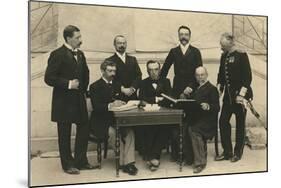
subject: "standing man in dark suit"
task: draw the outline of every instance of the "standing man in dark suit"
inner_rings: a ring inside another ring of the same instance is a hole
[[[188,131],[190,135],[192,141],[192,145],[194,157],[194,166],[193,173],[199,173],[206,167],[207,163],[207,140],[212,139],[215,135],[217,130],[218,114],[220,108],[219,103],[219,95],[216,87],[211,84],[207,79],[208,75],[207,71],[205,67],[198,67],[195,72],[195,76],[198,83],[198,86],[191,95],[191,98],[195,99],[196,103],[192,107],[187,118],[190,125]],[[184,98],[187,96],[183,95],[183,97]]]
[[[109,143],[114,147],[115,136],[115,132],[112,126],[114,123],[114,119],[113,115],[112,108],[120,106],[127,103],[122,100],[124,100],[124,96],[121,91],[121,85],[118,81],[114,79],[116,72],[116,64],[111,61],[105,60],[101,65],[102,78],[90,85],[90,96],[93,107],[93,110],[91,116],[91,131],[90,137],[94,136],[95,138],[103,140],[109,138]],[[135,166],[135,142],[134,133],[132,129],[126,129],[126,134],[124,134],[124,130],[121,128],[120,158],[120,162],[122,170],[130,175],[137,175],[138,170]]]
[[[247,53],[243,52],[235,47],[234,39],[232,35],[228,33],[224,33],[221,37],[220,42],[223,53],[221,57],[219,70],[217,82],[217,86],[221,96],[224,90],[223,104],[219,122],[221,136],[221,140],[222,146],[224,150],[223,154],[217,157],[216,160],[227,160],[231,159],[231,162],[235,162],[241,159],[243,153],[245,138],[245,130],[246,110],[243,106],[244,99],[251,100],[253,97],[252,89],[251,88],[252,74],[250,64]],[[236,142],[233,153],[231,138],[231,129],[230,120],[233,113],[235,114],[236,120]]]
[[[144,101],[150,104],[158,104],[161,106],[169,106],[170,102],[166,100],[160,95],[163,93],[170,96],[171,91],[171,87],[170,80],[166,78],[160,78],[160,62],[149,60],[146,65],[149,77],[143,80],[140,85],[139,95],[139,99]],[[141,138],[144,142],[144,152],[143,154],[151,171],[157,170],[160,164],[160,157],[162,149],[167,143],[168,137],[168,130],[166,125],[148,125],[142,127],[143,134],[143,138]]]
[[[179,98],[180,94],[183,93],[186,95],[190,95],[196,86],[196,82],[194,74],[197,67],[202,66],[202,60],[200,50],[190,44],[191,33],[191,29],[186,26],[180,26],[178,29],[178,35],[180,43],[177,47],[171,49],[163,65],[161,72],[161,77],[166,77],[172,64],[174,67],[174,72],[173,87],[172,91],[174,98]],[[174,159],[177,160],[178,156],[177,157],[178,151],[178,130],[176,127],[173,132],[172,149],[172,154]],[[187,164],[192,164],[192,151],[190,139],[186,136],[185,152],[186,160]]]
[[[177,98],[183,91],[187,95],[193,91],[196,86],[196,82],[194,74],[197,67],[202,66],[202,59],[200,51],[195,47],[190,44],[191,32],[190,28],[186,26],[180,26],[178,30],[178,34],[180,43],[177,47],[171,49],[163,65],[161,72],[161,77],[166,77],[172,64],[174,68],[173,91],[173,96]]]
[[[136,58],[136,57],[128,55],[126,52],[127,44],[126,38],[125,37],[121,35],[117,35],[114,39],[114,46],[116,51],[115,54],[105,60],[111,61],[116,63],[117,71],[116,73],[115,80],[121,83],[121,91],[125,96],[126,101],[134,99],[138,99],[137,98],[136,92],[139,86],[139,84],[142,78],[142,74]]]
[[[121,83],[121,92],[125,95],[124,99],[126,102],[130,100],[136,100],[137,98],[137,91],[139,87],[140,82],[142,78],[142,74],[138,63],[136,57],[129,55],[126,53],[127,43],[126,38],[122,35],[117,35],[114,39],[113,43],[116,51],[112,56],[106,59],[110,61],[115,62],[117,70],[115,78],[115,80]],[[138,130],[138,128],[135,128],[136,138],[136,146],[137,150],[141,152],[143,144],[141,142],[141,136]]]
[[[59,151],[60,154],[61,164],[64,171],[69,174],[79,174],[80,170],[89,169],[93,169],[94,167],[88,163],[87,157],[88,135],[89,130],[88,125],[88,118],[85,97],[89,81],[89,71],[84,54],[81,50],[78,49],[82,43],[80,31],[76,26],[68,25],[63,32],[63,36],[65,40],[65,44],[51,53],[48,61],[48,65],[45,74],[45,81],[48,85],[53,87],[52,107],[51,116],[52,121],[57,122]],[[71,132],[72,122],[77,125],[76,129],[75,150],[74,159],[71,153]]]

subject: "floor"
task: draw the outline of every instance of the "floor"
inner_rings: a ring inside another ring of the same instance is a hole
[[[53,152],[43,153],[42,155],[32,158],[31,163],[31,185],[34,186],[68,184],[95,182],[119,181],[139,179],[161,178],[187,176],[194,176],[191,166],[184,166],[182,172],[179,172],[179,167],[176,163],[169,160],[170,158],[168,153],[163,150],[160,168],[154,172],[149,171],[145,163],[136,152],[136,165],[139,170],[138,174],[135,176],[130,176],[120,171],[120,176],[118,179],[115,175],[115,168],[114,151],[109,149],[108,153],[108,157],[102,161],[102,169],[99,169],[87,171],[81,171],[80,175],[69,175],[63,172],[61,168],[57,152]],[[214,144],[208,144],[208,163],[206,169],[199,174],[195,175],[204,175],[247,172],[266,171],[267,169],[267,149],[257,150],[252,150],[245,146],[243,158],[238,163],[232,163],[229,161],[219,161],[221,162],[214,161]],[[96,159],[96,152],[89,152],[88,156],[90,164],[97,164]]]

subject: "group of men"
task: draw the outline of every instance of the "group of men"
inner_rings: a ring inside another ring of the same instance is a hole
[[[96,168],[88,162],[87,155],[88,141],[92,139],[103,141],[108,140],[110,144],[115,140],[114,119],[112,109],[125,104],[130,100],[140,100],[150,104],[157,104],[161,106],[171,108],[171,102],[163,98],[161,94],[171,95],[175,98],[190,99],[195,99],[196,103],[192,108],[183,108],[186,115],[184,119],[184,157],[186,165],[193,165],[193,173],[200,173],[207,165],[207,140],[213,138],[217,131],[218,115],[220,109],[219,98],[224,92],[223,103],[219,123],[223,153],[215,160],[230,160],[234,163],[242,158],[244,144],[246,111],[243,105],[243,100],[253,98],[251,87],[251,69],[247,54],[235,48],[233,35],[226,33],[222,34],[220,41],[222,52],[216,88],[208,80],[208,71],[203,65],[200,50],[190,44],[191,30],[186,26],[179,26],[178,33],[180,44],[176,47],[171,49],[162,67],[158,61],[151,60],[147,62],[146,67],[149,76],[142,80],[142,73],[136,58],[126,53],[127,42],[125,36],[117,35],[114,39],[115,54],[101,62],[100,68],[102,75],[100,79],[89,85],[89,71],[84,54],[79,48],[82,43],[80,31],[76,26],[70,25],[64,29],[63,36],[66,42],[61,47],[51,52],[45,75],[45,82],[53,88],[52,109],[51,120],[57,122],[59,150],[62,168],[67,174],[79,174],[81,170],[88,170]],[[135,148],[146,162],[149,169],[153,172],[159,168],[161,151],[170,142],[172,150],[171,156],[173,160],[178,161],[179,146],[178,127],[174,126],[152,125],[154,126],[145,126],[135,129],[134,127],[122,128],[120,132],[120,162],[122,171],[131,175],[136,175],[138,170],[135,164]],[[230,118],[234,112],[236,119],[236,146],[232,149]],[[71,150],[71,132],[72,124],[76,124],[75,152],[73,157]],[[166,77],[172,64],[174,67],[174,80],[171,88],[170,80]],[[93,109],[89,120],[86,103],[86,97],[90,97]]]

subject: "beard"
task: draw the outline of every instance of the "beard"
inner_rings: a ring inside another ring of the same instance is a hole
[[[119,47],[117,51],[120,53],[124,53],[126,49],[125,47]]]

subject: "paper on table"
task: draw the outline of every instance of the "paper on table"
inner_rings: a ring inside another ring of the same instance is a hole
[[[110,111],[125,111],[134,109],[138,108],[138,106],[140,102],[139,100],[131,100],[126,103],[126,104],[119,107],[114,107],[109,110]]]
[[[157,104],[146,104],[144,108],[142,108],[146,111],[158,111],[160,108],[161,107]]]
[[[167,99],[168,100],[169,100],[175,103],[182,102],[193,102],[196,100],[192,99],[174,99],[173,97],[166,95],[162,93],[161,96]]]

